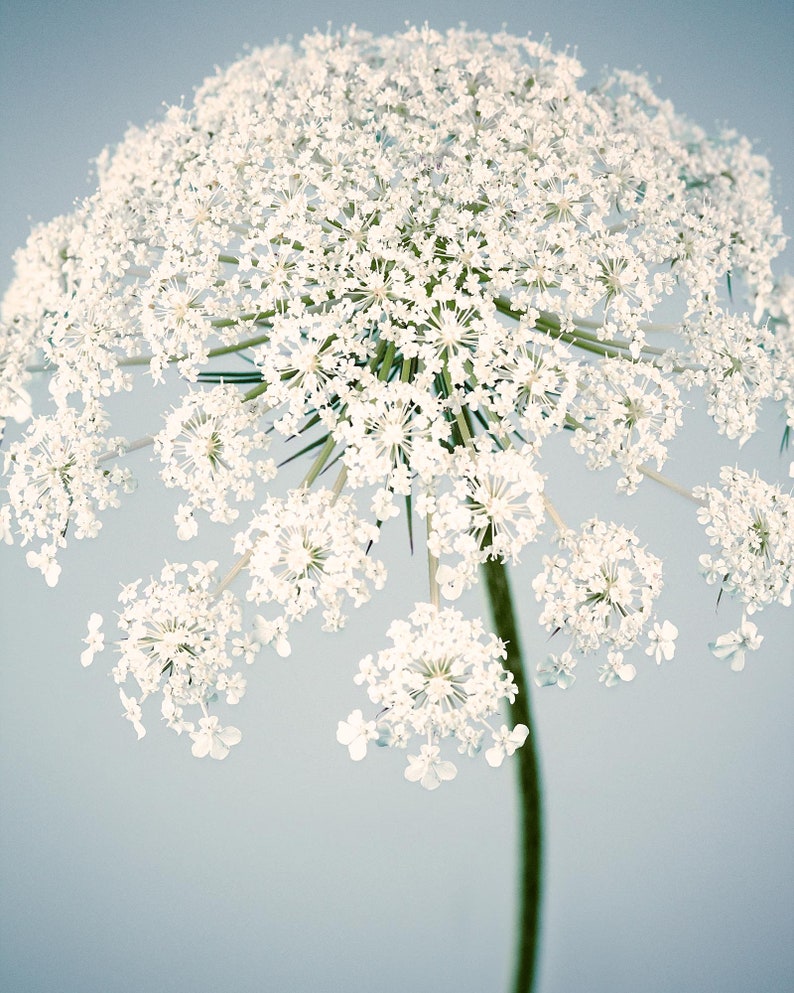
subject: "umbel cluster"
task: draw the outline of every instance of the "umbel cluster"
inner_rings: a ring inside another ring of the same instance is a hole
[[[407,749],[406,778],[431,789],[457,774],[448,753],[482,754],[494,767],[524,743],[528,728],[503,724],[499,709],[517,693],[501,639],[448,603],[474,584],[487,561],[515,562],[530,543],[543,542],[546,553],[532,588],[555,652],[537,666],[536,683],[570,687],[578,660],[595,654],[599,679],[609,687],[635,678],[630,656],[672,659],[678,628],[657,614],[663,562],[629,527],[597,517],[565,524],[553,501],[565,485],[544,453],[550,439],[565,435],[590,470],[610,472],[621,492],[662,485],[692,500],[705,531],[699,566],[737,618],[710,650],[738,671],[763,639],[751,617],[771,602],[789,603],[794,576],[794,500],[779,486],[732,465],[691,492],[663,474],[669,442],[682,431],[685,405],[705,406],[716,431],[741,445],[755,430],[763,401],[782,401],[794,429],[793,282],[775,282],[770,265],[785,241],[769,194],[769,164],[735,133],[709,137],[655,95],[645,78],[621,71],[585,87],[579,62],[529,38],[413,28],[391,38],[348,30],[257,50],[199,86],[192,107],[175,107],[98,158],[98,191],[30,236],[4,300],[0,333],[0,414],[7,420],[0,532],[55,586],[66,542],[98,535],[103,511],[139,499],[128,454],[147,449],[171,501],[176,535],[186,543],[184,563],[153,564],[156,579],[121,577],[114,672],[125,714],[142,737],[144,703],[191,741],[194,755],[223,758],[242,735],[215,713],[244,696],[246,666],[266,646],[288,657],[292,627],[313,612],[331,632],[388,580],[376,553],[380,532],[400,519],[427,570],[427,597],[387,630],[388,645],[360,662],[361,704],[339,725],[338,740],[359,760],[370,743]],[[198,533],[210,524],[228,529],[227,564],[200,559]],[[121,394],[135,393],[136,436],[121,436],[113,422]],[[90,617],[83,665],[105,646],[101,615]]]

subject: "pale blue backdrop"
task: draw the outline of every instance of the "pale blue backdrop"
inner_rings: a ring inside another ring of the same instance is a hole
[[[141,744],[123,719],[105,656],[85,672],[77,660],[90,610],[112,613],[119,583],[158,569],[163,556],[179,556],[165,509],[146,491],[147,461],[140,456],[141,488],[123,513],[108,516],[102,539],[69,549],[60,587],[49,591],[16,548],[0,550],[2,693],[2,875],[0,987],[13,993],[162,993],[378,991],[382,993],[496,993],[506,988],[513,929],[514,819],[513,770],[463,762],[458,780],[431,795],[402,780],[401,757],[378,753],[355,766],[333,739],[337,720],[359,702],[351,678],[360,655],[381,645],[386,623],[409,608],[424,571],[411,569],[400,532],[387,543],[391,588],[335,639],[305,628],[289,663],[263,655],[235,717],[246,738],[225,763],[192,760],[186,742],[154,724]],[[767,641],[739,676],[711,657],[705,642],[735,623],[736,606],[723,604],[715,617],[714,592],[698,579],[693,562],[704,541],[688,504],[645,486],[631,501],[609,498],[610,481],[583,474],[561,447],[553,494],[567,520],[611,514],[634,525],[652,548],[668,550],[666,612],[682,629],[678,656],[659,669],[649,661],[633,684],[607,693],[584,663],[574,690],[533,694],[542,755],[547,829],[546,892],[539,993],[784,993],[794,979],[791,830],[794,817],[791,714],[794,611],[766,610],[759,620]],[[605,64],[645,69],[678,108],[706,126],[727,122],[754,139],[777,166],[777,197],[786,210],[794,197],[789,3],[524,2],[312,0],[301,5],[266,2],[4,2],[0,2],[0,286],[10,279],[10,254],[33,222],[47,219],[90,191],[88,161],[132,123],[143,124],[251,45],[350,21],[377,32],[398,30],[406,19],[444,28],[464,19],[474,27],[551,35],[556,46],[575,45],[593,80]],[[711,478],[737,455],[693,418],[685,444],[676,447],[669,471],[688,485]],[[787,478],[788,459],[779,459],[780,416],[773,410],[740,459],[772,480]],[[516,573],[526,647],[535,659],[546,651],[528,587],[532,561]],[[475,593],[466,606],[482,610]]]

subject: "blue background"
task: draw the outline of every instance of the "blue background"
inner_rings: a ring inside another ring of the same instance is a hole
[[[188,743],[155,724],[140,744],[121,713],[106,654],[85,672],[78,661],[89,612],[113,613],[120,582],[157,571],[163,558],[186,554],[171,534],[171,501],[155,495],[151,468],[143,454],[134,463],[142,485],[123,513],[109,514],[101,538],[68,549],[60,586],[49,591],[16,547],[0,551],[2,694],[2,988],[19,993],[344,991],[489,993],[506,989],[512,944],[515,850],[513,769],[462,762],[458,779],[431,795],[402,780],[402,756],[378,752],[355,766],[334,739],[336,722],[362,701],[352,679],[359,657],[381,646],[389,619],[407,613],[424,580],[423,562],[410,563],[399,526],[384,544],[391,575],[388,592],[355,616],[342,634],[328,637],[306,623],[289,662],[262,653],[234,717],[245,738],[224,764],[191,759]],[[705,644],[738,622],[738,606],[724,601],[716,615],[713,591],[698,578],[694,562],[706,543],[689,504],[646,483],[632,499],[612,497],[613,476],[585,474],[564,443],[553,454],[549,491],[569,523],[598,514],[627,522],[667,561],[664,612],[682,629],[677,657],[660,668],[642,656],[636,682],[609,692],[596,683],[594,665],[582,662],[574,689],[533,693],[546,789],[546,891],[539,993],[783,992],[794,982],[792,732],[794,610],[768,609],[757,619],[766,642],[740,675],[713,659]],[[777,167],[776,197],[786,211],[794,198],[790,42],[794,25],[789,3],[507,2],[304,3],[68,2],[0,3],[0,135],[0,287],[11,278],[10,254],[34,222],[48,219],[91,191],[88,160],[121,137],[128,122],[143,124],[249,46],[350,21],[376,33],[398,30],[406,20],[442,29],[464,19],[473,27],[552,36],[555,47],[575,46],[593,81],[603,65],[645,69],[678,108],[704,126],[727,123],[750,136]],[[711,479],[738,454],[692,415],[668,471],[686,485]],[[787,479],[788,458],[779,459],[780,412],[771,410],[739,459],[772,481]],[[529,584],[537,558],[530,555],[514,576],[527,653],[538,661],[547,651]],[[469,613],[485,612],[476,590],[465,603]]]

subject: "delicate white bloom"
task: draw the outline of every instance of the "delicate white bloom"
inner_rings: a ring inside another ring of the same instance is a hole
[[[640,546],[634,533],[616,525],[594,519],[585,523],[578,533],[569,532],[560,538],[561,555],[543,558],[544,570],[532,581],[537,599],[546,601],[539,620],[550,632],[561,630],[569,633],[578,651],[591,652],[604,645],[626,650],[635,644],[652,615],[655,602],[662,588],[661,561]]]
[[[606,687],[612,687],[622,682],[630,682],[636,677],[636,669],[632,664],[623,662],[623,653],[616,651],[610,651],[607,657],[609,661],[599,667],[599,682],[603,682]]]
[[[181,506],[176,518],[179,538],[185,539],[194,536],[198,528],[191,518],[193,507],[208,510],[211,520],[229,523],[237,517],[239,511],[229,503],[231,497],[237,504],[254,496],[254,478],[271,479],[276,473],[274,462],[260,458],[268,446],[268,436],[260,429],[261,411],[256,402],[245,402],[236,389],[221,385],[211,390],[188,393],[180,405],[167,414],[165,427],[154,439],[154,449],[162,462],[161,477],[167,487],[179,486],[189,494],[189,503]]]
[[[375,381],[366,384],[366,389],[348,400],[345,418],[337,423],[334,436],[344,446],[343,457],[347,470],[347,482],[353,489],[372,484],[404,496],[411,491],[408,465],[425,480],[432,480],[442,473],[439,464],[446,456],[441,442],[446,442],[450,434],[449,421],[444,417],[442,404],[425,391],[410,383],[383,383]]]
[[[347,746],[351,759],[358,762],[365,757],[368,742],[378,740],[378,734],[375,721],[365,721],[361,709],[356,709],[348,717],[346,721],[339,721],[336,738],[340,744]]]
[[[708,413],[712,416],[720,432],[742,444],[756,431],[757,414],[763,400],[770,397],[780,397],[786,390],[785,368],[775,362],[775,339],[770,328],[756,325],[746,316],[737,316],[716,311],[706,315],[695,325],[685,325],[683,332],[692,347],[686,359],[689,364],[699,364],[702,368],[683,374],[684,382],[705,386]]]
[[[247,683],[235,667],[251,662],[262,644],[288,658],[292,625],[319,609],[324,631],[335,631],[386,582],[385,566],[371,553],[383,527],[405,524],[419,560],[429,559],[429,602],[389,628],[392,646],[361,661],[357,678],[376,709],[369,720],[358,710],[339,725],[339,740],[360,760],[369,742],[402,749],[419,737],[405,775],[433,789],[456,771],[440,754],[446,738],[460,754],[477,755],[487,732],[495,735],[485,760],[496,765],[521,744],[522,726],[494,733],[489,720],[517,693],[500,640],[457,611],[432,606],[476,584],[484,563],[516,563],[553,522],[560,539],[532,584],[544,628],[568,641],[536,669],[535,683],[569,688],[578,655],[606,651],[599,678],[609,686],[635,676],[622,654],[642,641],[656,662],[673,657],[676,628],[656,619],[662,565],[625,526],[591,517],[578,531],[566,530],[550,500],[563,431],[590,469],[617,468],[619,489],[631,494],[645,477],[660,479],[669,443],[682,427],[682,388],[703,397],[718,431],[742,444],[756,429],[764,400],[782,401],[794,432],[794,280],[773,280],[771,264],[785,242],[770,194],[769,165],[736,134],[707,138],[634,74],[616,71],[599,86],[582,85],[578,60],[531,39],[454,29],[442,34],[426,27],[379,39],[354,28],[253,52],[199,86],[193,107],[177,106],[98,157],[98,190],[66,215],[36,228],[15,258],[17,272],[0,308],[0,428],[5,429],[0,539],[24,546],[27,561],[53,587],[60,576],[59,554],[69,539],[96,536],[104,513],[135,487],[127,459],[144,449],[154,456],[161,486],[179,490],[173,521],[179,540],[195,540],[203,520],[236,528],[220,575],[215,562],[166,565],[157,579],[135,581],[121,589],[116,680],[138,689],[121,700],[140,734],[140,703],[157,694],[166,726],[192,736],[194,755],[223,757],[240,736],[207,709],[239,702]],[[707,580],[740,599],[748,615],[773,601],[788,605],[794,583],[793,497],[738,470],[723,470],[721,487],[695,491],[712,549],[700,559]],[[112,420],[123,407],[142,425],[135,441],[117,437]],[[715,641],[734,667],[759,637]],[[93,613],[81,660],[88,665],[105,640]],[[42,407],[29,383],[43,368],[49,392]],[[748,299],[731,299],[731,279]]]
[[[479,566],[489,558],[517,561],[524,546],[537,539],[545,514],[543,498],[543,479],[534,466],[532,454],[509,449],[504,451],[480,451],[472,447],[456,450],[446,466],[446,479],[443,491],[439,486],[433,501],[428,534],[428,547],[437,558],[452,558],[454,562],[443,561],[436,576],[446,599],[455,599],[467,588],[477,581]],[[430,505],[426,501],[417,508],[420,514],[428,513]]]
[[[569,412],[583,428],[573,432],[571,442],[578,452],[586,454],[588,467],[600,470],[615,461],[624,473],[617,487],[633,494],[642,478],[640,466],[651,461],[660,470],[667,458],[666,443],[673,438],[682,421],[682,406],[676,386],[651,364],[609,357],[596,367],[582,367],[582,387]]]
[[[486,762],[492,767],[499,767],[506,756],[512,756],[516,750],[524,744],[529,734],[529,728],[523,724],[517,724],[512,730],[503,724],[499,732],[491,732],[495,744],[485,752]]]
[[[539,448],[542,440],[565,426],[571,402],[576,395],[579,382],[580,367],[568,348],[549,336],[535,330],[528,315],[523,315],[520,324],[522,334],[505,346],[505,354],[495,370],[494,391],[490,401],[496,414],[502,418],[505,430],[510,430],[516,415],[521,432],[533,448]]]
[[[552,655],[537,665],[537,673],[534,678],[538,687],[556,685],[562,689],[568,689],[575,681],[576,677],[572,670],[576,667],[576,661],[569,652],[563,652],[560,656]]]
[[[425,744],[421,746],[419,756],[408,755],[408,765],[404,772],[405,779],[411,782],[419,782],[426,790],[435,790],[442,782],[453,780],[457,774],[457,769],[454,763],[440,759],[440,748]]]
[[[749,614],[774,601],[789,606],[794,585],[794,497],[760,479],[756,474],[750,475],[737,468],[724,467],[720,472],[721,490],[710,486],[698,488],[693,493],[704,502],[698,512],[698,518],[716,551],[699,557],[701,569],[710,583],[719,582],[723,591],[741,598]]]
[[[755,624],[743,617],[739,628],[718,637],[715,642],[709,643],[709,648],[718,659],[728,661],[732,670],[738,672],[744,669],[746,652],[758,650],[763,639],[763,635],[759,635]]]
[[[131,722],[137,734],[138,740],[145,736],[146,731],[141,722],[142,712],[140,707],[135,697],[128,697],[121,688],[119,694],[122,703],[125,709],[125,718]]]
[[[501,665],[506,651],[501,642],[492,635],[487,635],[480,621],[468,621],[457,611],[450,608],[439,610],[431,604],[419,603],[406,621],[394,621],[387,632],[393,644],[374,658],[370,655],[362,659],[355,682],[366,685],[370,701],[379,708],[375,734],[387,744],[396,739],[402,746],[412,734],[426,738],[435,758],[430,762],[430,752],[422,751],[421,758],[411,762],[409,769],[413,778],[420,779],[427,773],[429,783],[437,775],[432,771],[439,753],[435,745],[444,738],[455,737],[466,751],[473,751],[481,728],[498,709],[502,700],[513,700],[516,692],[513,676]],[[346,739],[354,732],[340,724],[340,731]],[[437,779],[450,778],[438,771]]]
[[[98,512],[119,505],[118,489],[129,489],[131,474],[128,468],[114,467],[107,470],[97,458],[108,442],[101,434],[103,425],[96,417],[78,413],[68,408],[55,415],[35,417],[31,422],[23,439],[10,445],[6,456],[7,488],[11,509],[23,544],[38,538],[43,540],[39,555],[28,553],[28,565],[40,568],[48,584],[54,587],[58,574],[53,567],[57,549],[65,547],[70,531],[75,538],[94,537],[102,527]]]
[[[274,603],[284,611],[272,619],[262,617],[256,621],[257,638],[264,644],[274,642],[280,655],[289,654],[288,631],[291,624],[301,620],[318,605],[323,608],[324,630],[337,631],[347,620],[342,609],[347,598],[357,607],[369,600],[371,586],[378,590],[386,583],[383,564],[367,555],[368,546],[378,539],[378,528],[359,517],[350,497],[338,497],[328,490],[312,492],[300,488],[291,492],[286,499],[270,498],[253,518],[248,530],[237,538],[237,551],[247,553],[246,569],[250,580],[247,598],[257,604]]]
[[[656,621],[648,635],[650,643],[646,649],[646,655],[655,656],[656,664],[661,664],[662,659],[670,661],[675,653],[675,640],[678,636],[678,628],[666,619],[661,625]]]
[[[237,704],[245,693],[247,685],[247,682],[242,673],[237,672],[230,674],[224,672],[219,675],[216,686],[219,691],[225,693],[227,703],[231,705]],[[232,655],[236,654],[233,650]]]
[[[270,621],[257,614],[253,623],[254,631],[253,636],[260,646],[272,644],[279,656],[287,659],[291,654],[291,647],[286,637],[287,623],[283,618],[279,618],[274,621]]]
[[[208,755],[214,759],[221,760],[227,756],[231,747],[239,743],[242,737],[241,732],[235,727],[221,727],[217,717],[204,717],[199,720],[199,731],[189,731],[190,738],[194,741],[191,750],[194,757],[202,758]]]
[[[26,561],[28,566],[32,568],[38,568],[44,577],[46,584],[50,587],[56,587],[61,571],[61,567],[57,562],[55,558],[55,548],[51,545],[44,545],[39,553],[31,550],[26,553]]]
[[[167,727],[173,730],[179,735],[184,731],[192,732],[196,726],[191,722],[184,720],[183,715],[183,709],[175,704],[167,685],[164,689],[163,698],[161,706],[161,713],[163,718],[166,722]]]
[[[180,540],[188,540],[194,537],[198,534],[198,526],[190,506],[180,504],[177,512],[174,516],[174,522],[177,526],[177,535]]]
[[[159,580],[153,580],[140,592],[138,583],[125,587],[120,598],[123,606],[117,623],[125,636],[118,644],[120,659],[113,671],[117,684],[133,678],[145,698],[161,690],[169,701],[162,711],[170,726],[180,732],[186,725],[181,716],[183,707],[200,706],[206,718],[206,706],[218,692],[225,692],[229,703],[236,703],[245,691],[245,681],[239,673],[232,672],[233,654],[228,643],[240,629],[242,619],[239,604],[229,591],[214,595],[216,562],[193,562],[191,572],[185,564],[168,564],[163,569]]]
[[[88,625],[88,635],[83,641],[88,646],[81,654],[81,663],[83,667],[89,666],[93,662],[94,655],[102,651],[104,647],[104,636],[100,630],[103,620],[102,616],[97,613],[92,613],[89,618]]]

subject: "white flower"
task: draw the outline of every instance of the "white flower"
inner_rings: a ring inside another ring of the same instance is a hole
[[[167,727],[173,730],[179,735],[184,731],[193,731],[195,726],[192,722],[183,720],[183,709],[175,704],[169,691],[164,691],[161,707],[161,713],[163,718],[166,722]]]
[[[574,682],[576,678],[572,670],[576,667],[576,661],[569,652],[564,652],[559,656],[551,655],[544,661],[538,663],[535,682],[538,687],[556,685],[563,689],[569,688]]]
[[[154,449],[162,462],[161,477],[167,487],[179,486],[189,494],[189,503],[180,507],[176,519],[181,539],[193,537],[198,527],[190,519],[192,508],[201,508],[208,511],[212,520],[228,523],[237,517],[239,510],[229,502],[237,504],[252,497],[254,493],[253,477],[271,479],[276,473],[275,464],[260,457],[269,444],[268,436],[260,427],[261,411],[255,402],[245,402],[240,393],[232,387],[221,385],[210,390],[187,393],[181,404],[166,414],[166,425],[154,439]]]
[[[190,731],[190,737],[194,743],[191,750],[194,757],[202,758],[208,755],[214,759],[221,760],[227,756],[231,747],[239,743],[242,737],[241,732],[235,727],[221,728],[217,716],[204,717],[199,720],[200,731]]]
[[[530,449],[497,451],[472,446],[457,449],[445,464],[445,479],[437,485],[429,522],[428,544],[437,558],[450,556],[459,560],[452,566],[444,562],[439,567],[436,578],[446,599],[456,600],[464,590],[478,580],[479,567],[488,558],[517,561],[522,550],[527,544],[537,539],[545,514],[543,498],[543,478],[535,468],[533,455]],[[417,509],[423,516],[424,504]]]
[[[739,628],[718,637],[715,642],[709,643],[709,648],[718,659],[728,661],[732,670],[737,672],[743,670],[745,663],[745,656],[747,651],[754,651],[759,648],[764,636],[758,634],[756,625],[743,617]]]
[[[652,461],[659,470],[667,459],[666,442],[672,439],[682,422],[682,406],[677,387],[652,365],[618,358],[608,358],[596,369],[588,367],[582,369],[582,386],[570,412],[584,427],[572,433],[571,442],[577,451],[587,456],[589,468],[601,469],[615,461],[622,469],[624,474],[617,487],[629,494],[634,492],[643,477],[639,467]]]
[[[340,722],[336,740],[349,746],[352,759],[364,758],[367,741],[375,739],[382,746],[403,748],[414,734],[428,739],[420,751],[420,755],[410,757],[406,777],[432,789],[457,773],[455,766],[440,759],[439,741],[453,735],[457,740],[459,754],[477,755],[488,717],[498,710],[501,699],[513,700],[516,690],[512,675],[500,664],[505,652],[502,643],[491,635],[484,643],[485,631],[479,621],[466,621],[459,612],[449,608],[440,611],[431,604],[417,604],[408,621],[395,621],[388,630],[394,646],[362,660],[354,682],[368,686],[369,699],[381,709],[375,721],[366,722],[358,709],[345,722]],[[512,732],[494,738],[503,755],[511,755],[523,742],[521,724]]]
[[[76,538],[95,537],[101,528],[100,512],[119,505],[119,490],[128,490],[131,483],[130,469],[117,466],[107,468],[100,460],[100,455],[110,442],[102,434],[108,420],[99,414],[67,408],[52,415],[34,417],[23,439],[10,445],[6,458],[7,488],[10,505],[23,540],[44,539],[40,552],[27,552],[27,563],[33,568],[39,568],[49,586],[57,585],[60,568],[56,562],[56,552],[67,544],[67,534],[72,533]]]
[[[245,678],[241,673],[237,672],[230,675],[224,672],[218,677],[217,685],[217,689],[226,694],[226,702],[231,705],[236,705],[244,695],[246,690],[247,682]]]
[[[485,759],[491,767],[499,767],[506,756],[512,756],[516,750],[524,744],[529,734],[528,726],[522,724],[518,724],[511,730],[503,724],[499,732],[491,732],[495,744],[485,752]]]
[[[372,721],[356,710],[338,730],[356,760],[372,740],[388,748],[420,742],[406,773],[431,789],[455,773],[440,749],[476,755],[493,717],[518,692],[501,641],[458,611],[437,607],[477,583],[485,562],[516,562],[552,522],[560,539],[533,582],[542,627],[569,642],[537,667],[535,682],[565,688],[573,683],[574,656],[606,650],[600,680],[610,686],[636,675],[622,655],[642,642],[655,661],[672,658],[676,630],[654,614],[662,586],[662,565],[626,527],[591,516],[577,532],[566,529],[546,494],[567,484],[554,478],[563,431],[590,469],[619,468],[618,488],[631,494],[645,477],[659,478],[668,443],[681,428],[682,388],[701,392],[718,431],[741,443],[756,429],[763,400],[782,399],[794,430],[794,356],[791,343],[792,281],[773,282],[771,264],[785,243],[771,197],[768,164],[739,136],[704,137],[634,74],[617,72],[597,87],[582,86],[579,62],[532,39],[425,27],[381,38],[353,29],[253,52],[198,87],[193,108],[178,106],[99,157],[97,192],[30,235],[0,313],[0,420],[11,437],[4,450],[0,539],[26,547],[28,563],[54,587],[67,541],[97,536],[104,516],[135,484],[125,458],[151,445],[163,486],[180,490],[174,522],[179,540],[195,539],[203,512],[221,529],[241,517],[219,577],[214,562],[165,565],[158,579],[138,580],[122,589],[116,681],[132,681],[141,702],[159,693],[166,726],[192,735],[195,754],[222,756],[240,735],[207,713],[219,693],[235,705],[246,687],[237,667],[266,643],[288,658],[292,626],[318,611],[324,631],[336,631],[387,579],[371,548],[390,521],[400,516],[429,571],[428,601],[389,628],[390,647],[361,661],[357,678],[373,706]],[[788,605],[794,585],[793,497],[738,470],[723,470],[720,487],[695,491],[712,549],[700,561],[708,581],[740,599],[748,615],[774,601]],[[154,433],[129,441],[114,434],[113,417],[130,406]],[[731,633],[714,643],[735,668],[756,639]],[[42,413],[40,391],[26,391],[32,362],[43,364],[48,388]],[[81,661],[89,663],[104,641],[93,614]],[[486,752],[493,765],[517,747],[516,728]],[[735,274],[753,314],[731,299],[726,274]],[[147,410],[170,369],[168,408]],[[129,718],[141,729],[137,698],[123,696]]]
[[[640,546],[634,533],[615,524],[593,519],[584,524],[578,533],[568,532],[560,538],[561,555],[543,558],[544,569],[533,582],[536,598],[546,602],[539,621],[551,632],[561,629],[570,634],[573,643],[580,652],[592,652],[604,645],[626,650],[635,644],[652,615],[653,607],[662,587],[661,561]]]
[[[378,590],[386,583],[383,564],[368,555],[368,546],[378,539],[377,527],[361,519],[350,497],[337,497],[329,490],[310,491],[300,488],[289,493],[286,499],[269,498],[253,518],[248,530],[237,538],[237,550],[247,552],[246,568],[249,579],[247,598],[257,604],[273,603],[283,608],[273,619],[259,617],[256,622],[256,637],[263,644],[273,642],[281,656],[289,655],[288,631],[291,624],[302,620],[310,611],[319,606],[323,608],[324,630],[336,631],[346,623],[343,605],[347,598],[357,607],[369,600],[371,586]]]
[[[723,467],[720,473],[722,490],[709,486],[696,489],[693,494],[704,502],[698,511],[698,521],[703,524],[715,552],[700,557],[701,568],[708,582],[719,582],[727,593],[738,596],[745,604],[748,614],[774,601],[789,606],[794,585],[794,497],[760,479],[756,474],[750,475],[737,468]]]
[[[513,676],[501,665],[506,651],[499,639],[487,634],[479,621],[466,620],[461,613],[451,608],[440,610],[428,603],[417,603],[408,620],[394,621],[387,632],[393,644],[374,657],[368,656],[361,661],[356,682],[367,686],[370,701],[379,708],[377,731],[379,743],[404,745],[413,734],[425,738],[434,749],[443,738],[454,737],[467,753],[474,752],[487,718],[498,710],[502,700],[512,701],[516,692]],[[349,728],[340,724],[340,733],[347,740],[360,725],[354,724]],[[410,767],[415,772],[419,767],[413,763]]]
[[[257,614],[253,622],[254,631],[253,636],[260,646],[272,644],[279,656],[287,659],[291,654],[291,647],[285,633],[287,626],[286,622],[280,618],[275,621],[270,621]]]
[[[120,600],[124,605],[117,622],[125,636],[118,644],[120,658],[112,673],[119,685],[132,678],[145,697],[162,690],[169,702],[162,712],[169,726],[179,733],[188,726],[181,716],[183,707],[200,706],[206,716],[206,706],[219,690],[227,693],[227,702],[236,703],[245,691],[245,679],[233,670],[235,635],[241,628],[241,611],[235,597],[228,590],[218,594],[215,590],[216,562],[195,561],[190,572],[186,564],[175,563],[164,566],[159,580],[153,580],[141,591],[137,582],[122,589]]]
[[[120,699],[125,709],[125,718],[131,722],[137,734],[138,740],[145,736],[146,732],[141,722],[142,712],[136,698],[127,696],[121,688],[119,692]]]
[[[361,709],[356,709],[348,717],[346,721],[339,721],[336,738],[339,743],[348,747],[350,758],[355,761],[360,761],[365,757],[368,742],[377,741],[378,737],[375,721],[365,721]]]
[[[675,653],[675,640],[678,636],[678,628],[666,619],[661,626],[657,621],[648,635],[650,643],[646,649],[646,655],[654,656],[658,665],[663,660],[670,661]]]
[[[611,650],[608,654],[608,662],[599,667],[599,682],[603,682],[606,687],[612,687],[616,685],[620,682],[630,682],[636,677],[636,668],[631,664],[623,662],[623,653]]]
[[[444,781],[450,781],[457,776],[457,768],[452,762],[440,760],[440,749],[436,746],[431,746],[426,744],[421,746],[419,756],[408,755],[408,765],[403,773],[406,780],[413,782],[419,782],[426,790],[434,790]]]
[[[32,568],[38,568],[41,572],[45,579],[46,584],[51,588],[56,586],[61,572],[61,567],[55,559],[55,553],[51,546],[44,546],[40,552],[36,552],[31,550],[26,553],[26,561],[28,566]]]
[[[198,526],[190,506],[180,504],[177,512],[174,516],[174,521],[177,526],[177,535],[180,540],[186,541],[196,536],[198,532]]]
[[[83,667],[89,666],[93,662],[94,655],[102,651],[104,647],[104,636],[99,630],[102,624],[103,620],[102,616],[97,613],[91,613],[88,623],[88,635],[83,641],[88,646],[81,654],[81,663]]]

